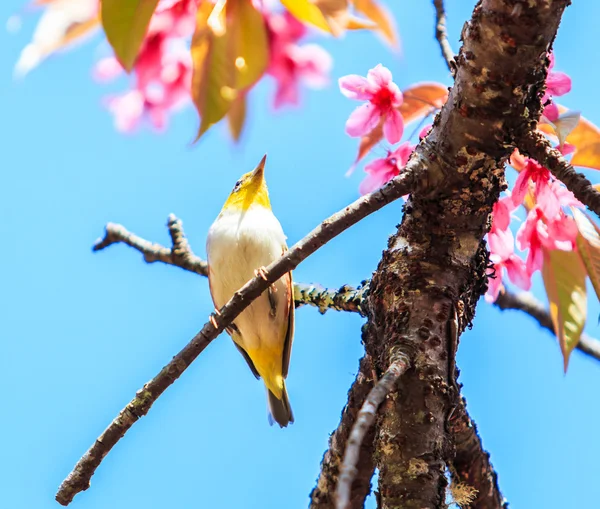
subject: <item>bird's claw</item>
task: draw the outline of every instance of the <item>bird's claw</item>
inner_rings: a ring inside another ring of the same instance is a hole
[[[215,328],[216,329],[218,329],[218,324],[215,317],[211,314],[209,317],[209,320],[211,323]]]
[[[259,276],[262,277],[266,282],[267,278],[268,272],[266,268],[264,266],[257,269],[255,269],[254,273],[257,278]]]

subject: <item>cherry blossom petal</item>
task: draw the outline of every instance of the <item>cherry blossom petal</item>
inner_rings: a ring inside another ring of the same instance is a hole
[[[348,119],[345,126],[347,134],[353,137],[357,137],[365,135],[372,131],[377,125],[381,116],[381,112],[370,103],[365,103],[354,110]]]
[[[527,270],[526,264],[521,258],[516,255],[512,255],[505,263],[505,265],[509,279],[515,285],[524,290],[529,290],[531,287],[531,274]]]
[[[550,102],[544,109],[543,112],[543,116],[547,118],[549,121],[553,123],[557,121],[560,115],[558,107],[554,102]]]
[[[502,265],[495,265],[494,268],[488,271],[488,289],[485,295],[486,302],[491,303],[495,302],[497,299],[499,294],[503,287],[502,280]]]
[[[402,116],[398,110],[392,109],[387,115],[383,127],[383,132],[386,139],[389,143],[394,144],[399,142],[402,137],[404,129],[404,121]]]
[[[527,168],[522,170],[519,174],[516,180],[512,193],[511,198],[515,206],[520,205],[523,201],[526,195],[529,188],[530,176],[530,172]]]
[[[367,77],[368,81],[375,85],[378,88],[385,88],[389,86],[392,82],[392,74],[390,70],[381,64],[377,64],[376,66],[368,71]]]
[[[566,74],[562,72],[551,72],[548,76],[546,84],[547,89],[547,93],[553,96],[561,96],[566,94],[571,91],[572,83],[571,78]]]
[[[364,77],[357,75],[348,75],[340,78],[338,81],[341,93],[345,96],[351,99],[362,100],[367,100],[371,99],[375,91],[375,87]]]

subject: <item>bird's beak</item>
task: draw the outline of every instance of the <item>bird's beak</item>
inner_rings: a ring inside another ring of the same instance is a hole
[[[252,173],[252,179],[258,179],[262,180],[264,177],[264,171],[267,155],[265,154],[261,160],[258,165]]]

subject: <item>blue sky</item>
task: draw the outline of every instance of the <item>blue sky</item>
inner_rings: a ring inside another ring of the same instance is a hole
[[[108,221],[119,222],[149,240],[167,243],[166,218],[171,211],[182,218],[194,250],[203,257],[205,235],[237,177],[252,168],[266,151],[269,156],[267,175],[273,206],[292,244],[332,213],[357,198],[360,171],[350,178],[343,177],[356,152],[356,141],[344,135],[343,124],[355,104],[342,97],[334,83],[325,91],[305,91],[302,107],[272,114],[269,107],[273,84],[263,82],[253,94],[244,143],[233,147],[223,127],[217,127],[196,147],[189,146],[198,122],[191,108],[175,117],[167,133],[158,136],[147,129],[132,137],[118,134],[100,101],[109,89],[93,83],[90,73],[100,39],[45,63],[20,83],[12,80],[12,67],[31,33],[36,17],[30,17],[17,35],[0,34],[0,98],[3,116],[3,182],[0,191],[0,227],[2,271],[0,328],[3,417],[0,421],[2,505],[12,509],[55,508],[54,491],[79,458],[125,404],[199,330],[212,309],[207,280],[168,266],[146,265],[138,254],[120,245],[94,255],[90,248]],[[336,425],[361,354],[359,316],[303,308],[297,312],[297,328],[288,386],[297,423],[285,430],[267,426],[264,391],[226,336],[215,341],[112,451],[94,476],[91,489],[77,496],[72,506],[76,509],[194,507],[289,509],[306,507],[329,435]],[[467,402],[499,474],[501,487],[513,508],[591,507],[597,504],[597,477],[600,365],[575,351],[566,377],[557,343],[530,319],[513,311],[502,314],[482,301],[472,329],[462,336],[458,359]],[[392,55],[372,34],[351,34],[343,41],[324,41],[336,61],[331,77],[365,72],[380,61],[390,68],[401,88],[420,80],[450,82],[433,36],[433,9],[429,2],[403,2],[394,9],[403,41],[402,57]],[[333,286],[356,284],[371,275],[401,214],[398,202],[373,215],[326,246],[296,269],[295,280]],[[600,72],[582,48],[593,47],[600,3],[579,2],[567,11],[556,45],[557,69],[570,73],[575,87],[564,103],[600,124],[600,105],[595,100]],[[475,2],[447,1],[453,47]],[[22,2],[11,0],[0,3],[1,21],[20,9]],[[588,333],[597,335],[598,303],[592,298]]]

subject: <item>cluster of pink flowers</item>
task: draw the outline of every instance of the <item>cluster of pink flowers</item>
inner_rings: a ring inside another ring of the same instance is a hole
[[[354,137],[367,136],[382,124],[383,134],[389,143],[394,144],[400,142],[404,131],[404,120],[399,110],[403,102],[403,95],[399,88],[392,80],[392,73],[379,63],[375,68],[368,71],[367,77],[356,75],[349,75],[339,79],[339,86],[342,94],[351,99],[366,101],[352,112],[346,123],[346,133]],[[415,147],[416,146],[407,141],[398,146],[395,150],[388,150],[386,157],[377,159],[366,165],[365,170],[367,176],[360,185],[359,190],[362,195],[374,191],[399,174],[405,167]]]
[[[502,278],[504,270],[512,283],[527,291],[531,285],[531,277],[536,271],[541,270],[544,262],[544,250],[559,250],[570,251],[576,248],[577,227],[574,219],[566,214],[564,208],[569,207],[582,207],[582,205],[565,186],[551,175],[550,171],[536,161],[522,156],[516,150],[511,159],[511,166],[519,172],[511,195],[503,198],[494,206],[492,216],[493,224],[488,236],[491,263],[493,263],[486,300],[493,303],[503,287]],[[563,73],[553,71],[555,57],[550,53],[550,63],[546,91],[542,101],[545,106],[542,116],[554,123],[559,117],[558,107],[553,101],[553,97],[562,96],[571,90],[571,78]],[[526,219],[517,232],[516,244],[521,251],[529,250],[525,261],[515,254],[515,240],[509,226],[511,213],[523,204],[527,211]],[[561,146],[557,147],[565,156],[574,152],[575,146],[565,143]],[[526,195],[531,191],[533,200],[530,207],[525,206]]]
[[[122,95],[108,98],[107,103],[109,110],[114,114],[116,128],[121,131],[130,132],[136,129],[143,118],[147,118],[157,130],[165,129],[169,113],[185,105],[190,98],[192,67],[190,54],[183,41],[193,34],[195,24],[196,0],[162,0],[151,20],[148,32],[134,68],[135,83],[133,89]],[[108,57],[98,61],[93,74],[98,80],[107,81],[114,79],[123,71],[115,57]]]
[[[114,114],[116,129],[126,132],[134,131],[143,119],[147,119],[158,131],[165,128],[169,114],[190,102],[191,94],[192,64],[189,49],[189,40],[193,33],[195,25],[195,15],[199,1],[212,0],[162,0],[151,20],[149,30],[133,70],[135,78],[133,89],[121,95],[108,98],[107,107]],[[287,12],[281,13],[272,13],[262,9],[268,33],[270,54],[267,73],[277,81],[274,102],[275,109],[287,104],[299,104],[299,87],[301,83],[314,88],[322,87],[328,83],[328,74],[332,65],[332,59],[324,49],[315,44],[298,45],[298,41],[307,33],[306,27]],[[107,57],[97,63],[94,74],[99,81],[109,81],[121,74],[123,69],[114,57]]]
[[[299,104],[299,86],[301,82],[312,88],[321,88],[329,83],[328,75],[332,65],[332,58],[323,48],[316,44],[297,44],[300,39],[305,36],[307,31],[306,26],[293,17],[288,11],[282,13],[266,13],[266,18],[269,41],[270,58],[267,73],[276,80],[276,89],[273,106],[277,109],[287,104],[294,105]]]
[[[512,283],[523,289],[531,288],[531,275],[543,267],[544,250],[574,250],[577,230],[574,219],[565,213],[565,207],[583,207],[567,188],[552,176],[549,170],[533,160],[525,158],[516,152],[511,159],[511,164],[519,173],[512,192],[498,201],[494,206],[492,216],[493,222],[488,238],[492,267],[489,272],[490,278],[486,300],[494,302],[503,286],[502,277],[504,271]],[[392,73],[380,64],[369,71],[366,77],[351,75],[340,78],[339,82],[340,90],[346,97],[366,102],[353,111],[346,123],[346,133],[353,137],[369,136],[376,129],[383,129],[383,135],[390,144],[400,143],[404,129],[404,122],[399,109],[403,102],[402,92],[392,80]],[[360,194],[372,192],[399,174],[405,167],[415,147],[408,140],[388,152],[386,157],[377,159],[365,166],[366,177],[359,186]],[[543,116],[553,123],[559,118],[558,106],[552,101],[554,97],[566,94],[571,88],[571,79],[566,74],[553,71],[554,57],[550,54],[550,64],[546,92],[543,98],[544,109]],[[517,233],[516,240],[510,228],[511,214],[522,205],[526,207],[527,216]],[[572,153],[576,148],[564,142],[559,148],[565,156]],[[526,261],[515,253],[515,244],[522,251],[528,250]],[[420,132],[419,138],[425,137],[431,126],[427,126]],[[526,206],[526,198],[531,189],[533,200]]]

